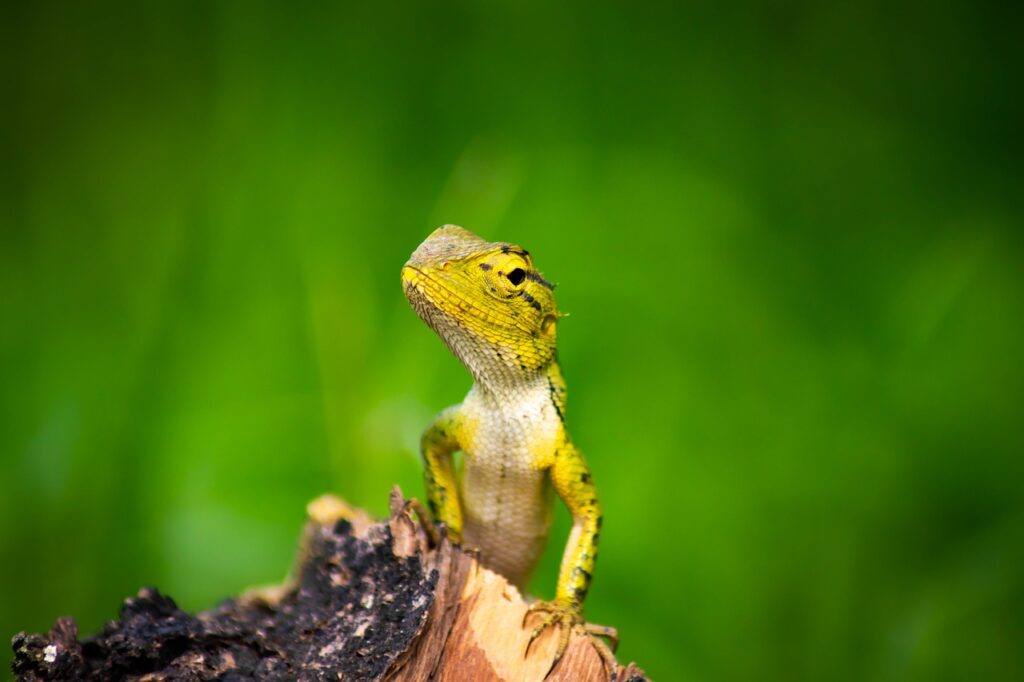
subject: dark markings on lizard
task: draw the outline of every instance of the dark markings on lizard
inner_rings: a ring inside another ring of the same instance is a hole
[[[539,312],[541,311],[541,307],[539,302],[531,295],[527,292],[523,291],[522,294],[523,298],[536,310]]]
[[[526,250],[520,247],[516,247],[512,245],[508,244],[502,244],[500,248],[501,252],[505,254],[513,253],[524,257],[525,258],[531,254]]]
[[[527,279],[538,283],[547,288],[551,290],[555,290],[555,285],[544,278],[538,273],[534,271],[528,271],[526,275]]]
[[[557,390],[551,378],[548,376],[549,392],[552,404],[560,421],[564,423],[564,416],[557,397]]]

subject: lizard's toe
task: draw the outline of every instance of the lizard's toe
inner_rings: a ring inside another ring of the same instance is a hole
[[[609,640],[610,644],[610,649],[614,652],[617,648],[619,641],[619,637],[616,628],[610,626],[606,626],[589,623],[584,623],[584,631],[588,634],[594,637],[596,641],[600,642],[601,640],[596,638],[603,638]]]
[[[531,633],[524,655],[528,655],[530,648],[535,640],[550,626],[559,628],[558,643],[552,663],[547,675],[551,674],[567,650],[573,631],[588,635],[607,670],[614,671],[618,665],[612,652],[618,645],[618,635],[616,629],[612,627],[586,623],[577,607],[556,602],[536,602],[527,609],[523,619],[523,626],[535,614],[539,615],[538,621]],[[612,643],[610,647],[600,638],[606,638]]]

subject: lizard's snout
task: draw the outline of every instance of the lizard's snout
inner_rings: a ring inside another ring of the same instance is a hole
[[[414,266],[406,264],[402,269],[401,273],[402,287],[406,297],[418,310],[418,304],[423,305],[426,301],[427,297],[424,289],[424,285],[426,277],[422,271]]]

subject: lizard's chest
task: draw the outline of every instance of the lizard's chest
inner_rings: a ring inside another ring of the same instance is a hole
[[[548,395],[539,392],[494,405],[479,399],[471,392],[462,406],[463,416],[472,424],[464,444],[464,465],[462,485],[463,502],[469,515],[484,523],[499,523],[504,519],[536,519],[539,513],[547,514],[546,469],[550,464],[562,425]]]
[[[551,519],[551,488],[547,471],[562,433],[562,424],[547,392],[525,395],[521,400],[505,400],[499,406],[481,400],[471,391],[460,411],[468,423],[463,444],[464,463],[460,492],[464,518],[463,537],[467,546],[479,548],[484,562],[520,586],[524,583],[543,550]]]

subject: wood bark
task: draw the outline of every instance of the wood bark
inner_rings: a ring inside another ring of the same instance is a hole
[[[305,527],[293,580],[278,588],[230,599],[210,610],[190,616],[154,588],[144,588],[123,603],[119,619],[108,623],[98,634],[80,640],[73,619],[60,618],[48,634],[17,634],[12,643],[15,653],[13,671],[19,680],[127,679],[132,680],[245,680],[249,679],[342,680],[608,680],[637,682],[646,678],[638,667],[603,660],[588,635],[574,633],[563,658],[552,668],[558,633],[551,627],[526,650],[531,628],[522,624],[528,605],[513,585],[479,563],[475,556],[443,539],[434,546],[397,489],[392,493],[390,518],[380,522],[332,497],[319,498],[310,505],[310,520]]]

